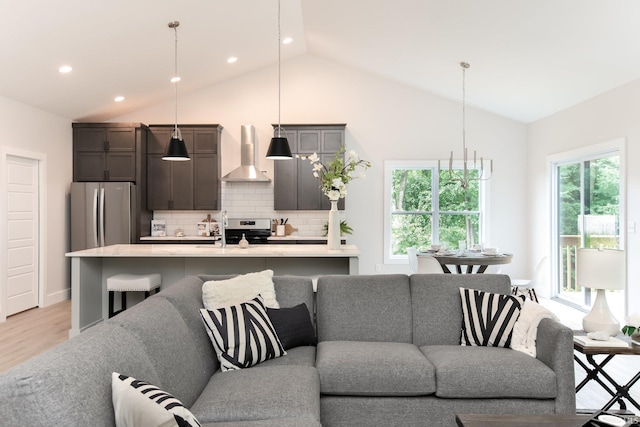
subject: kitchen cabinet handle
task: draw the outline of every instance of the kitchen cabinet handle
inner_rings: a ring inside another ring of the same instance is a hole
[[[109,151],[109,141],[104,141],[103,144],[103,150],[105,151]]]

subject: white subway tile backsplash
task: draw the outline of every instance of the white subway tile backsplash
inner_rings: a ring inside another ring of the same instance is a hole
[[[328,218],[328,211],[275,211],[273,201],[273,183],[237,183],[223,182],[221,191],[222,209],[227,211],[229,218],[246,217],[273,218],[289,218],[288,223],[298,229],[297,234],[301,236],[316,237],[323,236],[324,232],[323,228]],[[186,235],[196,235],[196,224],[206,218],[208,213],[215,221],[220,221],[222,211],[154,211],[153,219],[164,219],[167,224],[167,233],[171,235],[178,229],[182,229]]]

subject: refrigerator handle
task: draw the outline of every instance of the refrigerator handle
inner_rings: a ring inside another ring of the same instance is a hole
[[[100,192],[99,207],[100,211],[99,218],[99,238],[100,242],[99,246],[105,246],[105,192],[104,188],[100,188]]]
[[[98,189],[94,189],[93,200],[93,207],[92,211],[93,217],[93,223],[92,221],[93,226],[91,232],[93,240],[93,247],[98,247],[98,193]]]

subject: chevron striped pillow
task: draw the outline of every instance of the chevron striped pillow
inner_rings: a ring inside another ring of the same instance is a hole
[[[286,353],[267,314],[262,297],[259,295],[250,301],[212,310],[200,309],[200,313],[221,365],[221,371],[236,370],[253,366],[266,360],[282,356]]]
[[[116,427],[140,427],[151,426],[200,427],[201,425],[190,411],[177,399],[155,386],[143,381],[138,380],[132,377],[112,372],[112,398],[114,409]]]
[[[461,346],[479,346],[510,347],[512,332],[519,315],[525,299],[524,295],[516,296],[492,293],[472,289],[460,288],[460,292],[462,303],[463,319],[461,335]]]

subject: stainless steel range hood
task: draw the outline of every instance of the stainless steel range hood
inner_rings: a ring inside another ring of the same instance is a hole
[[[252,125],[241,125],[241,165],[223,177],[221,180],[231,182],[270,182],[271,180],[261,171],[256,168],[258,156],[255,127]]]

